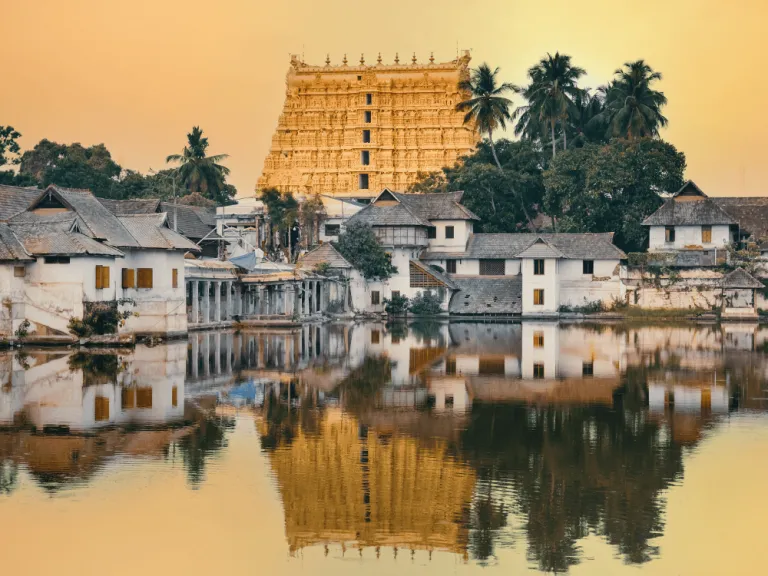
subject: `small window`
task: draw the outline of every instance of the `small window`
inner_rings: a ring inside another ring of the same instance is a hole
[[[138,284],[138,288],[143,289],[149,289],[153,287],[153,269],[149,268],[137,268]]]
[[[153,391],[151,387],[137,387],[136,390],[136,407],[140,409],[148,409],[152,408],[153,404]]]
[[[505,275],[505,260],[501,259],[481,259],[479,263],[480,275],[485,276],[500,276]]]
[[[361,165],[369,165],[370,163],[370,153],[368,150],[364,150],[362,151],[361,152]]]
[[[456,272],[456,260],[446,260],[446,268],[447,272],[451,274],[455,274]]]
[[[446,394],[445,399],[445,405],[448,409],[448,407],[453,407],[454,405],[454,397],[455,396]]]
[[[178,390],[177,386],[173,386],[172,389],[172,407],[177,407],[178,405]]]
[[[454,237],[454,226],[446,226],[445,229],[445,238],[448,239],[453,239]]]
[[[25,277],[25,270],[26,270],[25,266],[15,266],[14,269],[14,277]]]
[[[367,93],[366,96],[366,105],[371,105],[372,103],[372,95],[371,93]]]
[[[534,301],[534,305],[544,305],[544,289],[534,289],[533,297]]]
[[[582,375],[585,376],[593,376],[594,372],[594,367],[593,362],[589,361],[591,362],[583,362],[582,369]]]
[[[362,133],[362,142],[365,143],[370,143],[371,141],[371,131],[369,130],[363,130]]]
[[[122,271],[122,288],[124,289],[131,288],[135,288],[135,270],[131,269],[123,268]]]
[[[378,330],[372,330],[371,333],[371,344],[379,344],[380,342],[380,331]]]
[[[702,226],[702,243],[711,243],[712,241],[712,229],[711,225],[705,225],[707,226]]]
[[[379,305],[380,303],[380,292],[378,291],[372,291],[371,294],[371,304],[374,305]]]
[[[534,275],[544,275],[545,271],[545,260],[543,259],[535,259],[534,262]]]
[[[665,227],[665,242],[668,243],[674,243],[675,241],[675,228],[671,226],[667,226],[669,227]]]
[[[357,78],[358,81],[361,81],[362,80],[362,76],[360,75],[358,75]]]
[[[544,364],[542,363],[534,363],[533,366],[533,378],[538,379],[543,379],[544,377]]]
[[[47,264],[70,264],[70,257],[62,256],[46,256],[43,261]]]
[[[399,298],[400,296],[400,291],[394,290],[396,291],[392,291],[391,296],[392,294],[392,299]]]
[[[372,112],[370,111],[365,111],[364,114],[364,122],[367,123],[371,123],[372,121]]]
[[[172,288],[178,288],[178,270],[179,269],[176,268],[172,269]]]
[[[369,188],[369,175],[367,174],[359,174],[359,189],[363,189],[364,190]]]
[[[437,235],[436,232],[436,227],[432,226],[431,226],[427,228],[427,235],[428,239],[435,239]]]
[[[102,289],[109,288],[110,284],[110,268],[107,266],[97,265],[95,268],[95,289]]]
[[[594,261],[592,260],[584,260],[583,263],[583,274],[588,275],[593,275],[594,273]]]
[[[338,224],[326,224],[325,227],[325,235],[328,236],[338,236],[340,233],[340,225]]]
[[[456,359],[455,357],[451,357],[447,359],[446,358],[445,370],[445,374],[449,375],[450,374],[456,374]]]
[[[123,388],[121,392],[121,407],[123,411],[135,408],[135,388]]]
[[[544,333],[541,331],[536,331],[533,335],[533,344],[534,348],[543,348],[544,346]]]

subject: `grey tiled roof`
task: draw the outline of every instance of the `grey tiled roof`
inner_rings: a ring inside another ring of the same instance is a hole
[[[455,192],[428,194],[408,194],[391,192],[398,200],[408,206],[414,214],[425,220],[460,220],[465,219],[480,220],[475,214],[460,203],[464,192]]]
[[[170,250],[179,249],[189,251],[200,251],[199,247],[183,236],[167,228],[166,223],[167,215],[163,213],[156,214],[138,214],[126,215],[118,217],[120,221],[137,241],[142,248],[152,248]]]
[[[25,210],[43,193],[39,188],[22,187],[17,187],[0,185],[0,220],[4,221]]]
[[[403,203],[399,204],[386,206],[369,205],[347,220],[347,224],[357,223],[361,223],[373,226],[417,226],[428,227],[432,225],[429,222],[418,216]]]
[[[480,277],[464,278],[454,277],[453,281],[459,290],[453,294],[449,304],[449,313],[454,314],[481,315],[486,314],[522,314],[522,275],[507,277]]]
[[[0,261],[31,261],[35,260],[26,251],[23,245],[15,235],[10,227],[6,224],[0,222]]]
[[[10,223],[10,227],[21,242],[28,253],[35,255],[60,255],[67,256],[90,255],[118,257],[122,257],[123,253],[118,250],[78,232],[70,232],[62,228],[61,222],[47,224],[35,223]]]
[[[331,268],[340,269],[350,269],[354,267],[329,243],[324,243],[302,256],[299,262],[299,266],[304,269],[312,269],[322,263],[327,263]]]
[[[768,238],[768,197],[711,197],[710,200],[716,204],[737,221],[741,232],[753,238],[757,241],[762,241]]]
[[[700,197],[696,199],[678,199],[674,197],[667,200],[659,209],[644,220],[642,224],[648,226],[698,225],[728,225],[737,223],[736,219],[720,207],[712,198]]]
[[[133,214],[149,214],[158,212],[160,200],[156,199],[133,199],[119,200],[99,198],[99,200],[109,211],[118,216]]]
[[[764,288],[763,283],[756,279],[747,272],[741,268],[739,268],[724,276],[720,282],[720,287],[725,288]]]
[[[441,282],[447,287],[453,289],[457,289],[458,285],[447,275],[436,270],[427,263],[415,259],[411,259],[410,262],[423,271]]]
[[[471,235],[465,252],[449,252],[429,251],[422,254],[421,259],[443,259],[448,258],[465,259],[512,259],[521,257],[521,253],[527,257],[553,257],[543,253],[539,256],[529,254],[535,254],[537,247],[533,245],[540,239],[565,258],[576,259],[622,259],[627,257],[612,241],[613,233],[561,233],[557,234],[515,233],[483,233]],[[527,251],[530,247],[533,251]]]
[[[212,240],[220,238],[216,232],[210,233],[216,228],[215,213],[215,209],[176,204],[161,201],[159,210],[168,213],[169,224],[173,229],[174,213],[176,214],[178,232],[189,239],[199,240],[207,236],[207,240]]]

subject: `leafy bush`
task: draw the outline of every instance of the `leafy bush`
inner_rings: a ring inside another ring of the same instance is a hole
[[[23,341],[28,335],[28,331],[31,325],[28,319],[24,319],[22,323],[19,325],[14,334],[17,340]]]
[[[423,291],[411,300],[410,310],[413,314],[420,315],[435,315],[443,312],[442,305],[442,300],[439,295],[431,291]]]
[[[326,309],[327,313],[334,313],[336,314],[344,312],[344,302],[341,300],[334,300],[330,301]]]
[[[384,307],[387,314],[392,316],[405,314],[409,307],[409,299],[405,296],[395,293],[391,299],[384,299]]]
[[[360,223],[352,223],[346,227],[345,233],[340,234],[338,242],[333,245],[345,258],[369,280],[385,280],[397,273],[397,268],[391,263],[391,257],[384,249],[370,226]]]
[[[118,311],[118,302],[87,302],[85,305],[85,311],[82,319],[75,318],[71,318],[68,324],[68,329],[72,334],[81,338],[87,337],[94,334],[98,335],[113,334],[117,333],[118,327],[124,325],[126,319],[134,314],[129,311],[122,312]]]

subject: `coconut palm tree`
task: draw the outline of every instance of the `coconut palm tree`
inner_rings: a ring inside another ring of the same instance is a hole
[[[484,63],[471,71],[469,79],[464,80],[459,83],[459,89],[469,94],[470,98],[455,105],[457,111],[465,112],[464,123],[473,123],[478,132],[487,135],[493,156],[498,168],[502,170],[496,151],[493,139],[493,132],[497,129],[505,129],[507,121],[511,119],[510,107],[513,102],[503,95],[517,89],[513,84],[507,83],[498,84],[497,77],[500,69],[491,70],[488,64]]]
[[[553,158],[556,154],[556,126],[560,123],[563,139],[563,148],[567,150],[567,139],[565,125],[577,99],[581,97],[581,90],[577,85],[578,79],[585,74],[585,69],[572,65],[570,56],[557,52],[554,56],[550,54],[541,59],[539,63],[529,69],[530,84],[519,92],[527,99],[528,105],[517,110],[514,114],[518,121],[514,130],[518,135],[522,134],[532,139],[541,137],[545,127],[550,131]]]
[[[473,123],[478,132],[487,136],[493,158],[499,171],[504,175],[504,171],[499,160],[493,139],[493,132],[497,129],[505,129],[507,121],[511,120],[510,106],[513,102],[503,94],[517,91],[517,87],[510,83],[498,83],[497,78],[500,69],[498,67],[493,70],[484,62],[477,68],[472,70],[469,78],[459,83],[459,90],[468,94],[469,98],[455,105],[457,111],[465,112],[464,124]],[[531,227],[535,230],[533,222],[528,213],[524,199],[509,183],[510,188],[519,201],[523,212]]]
[[[219,163],[229,156],[225,154],[206,156],[207,149],[209,145],[208,138],[203,137],[203,131],[196,125],[187,135],[188,143],[181,153],[167,156],[166,162],[175,162],[179,164],[178,171],[182,182],[191,194],[197,192],[215,201],[219,201],[221,194],[226,188],[225,177],[230,174],[230,169]]]
[[[644,137],[658,136],[659,129],[669,124],[667,118],[661,114],[661,109],[668,102],[664,93],[653,89],[651,85],[662,78],[661,72],[655,72],[643,59],[625,63],[623,68],[615,70],[615,78],[606,89],[606,105],[602,118],[608,126],[606,137],[620,137],[632,140]]]
[[[602,117],[605,105],[605,95],[601,88],[594,92],[585,88],[575,100],[566,127],[567,134],[572,146],[580,147],[589,142],[604,142],[605,127]]]

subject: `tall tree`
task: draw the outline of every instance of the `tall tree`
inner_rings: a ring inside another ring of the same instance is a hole
[[[0,167],[7,165],[14,165],[20,163],[20,155],[19,157],[20,147],[17,141],[22,135],[11,126],[4,126],[0,125]]]
[[[657,137],[660,129],[668,124],[667,118],[660,111],[667,104],[667,99],[663,92],[653,89],[653,84],[662,79],[661,73],[654,71],[643,59],[625,63],[623,68],[615,70],[615,78],[606,88],[606,101],[605,110],[599,119],[607,125],[606,137],[620,137],[632,140],[645,137]]]
[[[230,172],[229,168],[220,163],[229,156],[225,154],[206,156],[209,144],[208,138],[203,136],[203,131],[196,125],[187,136],[188,141],[181,154],[174,154],[167,157],[166,161],[180,164],[179,173],[184,185],[191,194],[197,192],[219,203],[225,203],[230,199],[225,179]]]
[[[556,154],[556,127],[560,124],[563,140],[563,149],[567,149],[567,139],[565,127],[568,117],[572,113],[576,102],[581,96],[581,90],[577,84],[579,78],[585,74],[585,70],[571,64],[571,56],[557,53],[553,56],[549,54],[528,70],[530,81],[529,85],[523,89],[519,90],[528,102],[528,106],[517,109],[514,116],[519,119],[515,129],[516,134],[523,134],[532,139],[541,137],[545,125],[549,130],[551,139],[553,158]]]
[[[517,87],[510,83],[499,83],[497,79],[500,69],[491,70],[487,63],[483,63],[477,68],[472,70],[469,78],[459,83],[459,89],[469,95],[468,99],[457,104],[456,110],[465,112],[464,123],[472,123],[480,134],[486,134],[494,161],[503,178],[503,169],[497,153],[493,137],[493,132],[498,129],[505,129],[507,121],[512,119],[510,110],[511,100],[504,95],[516,91]],[[513,194],[517,196],[520,205],[529,225],[533,228],[533,222],[529,215],[523,197],[516,191],[511,180],[508,184]]]

